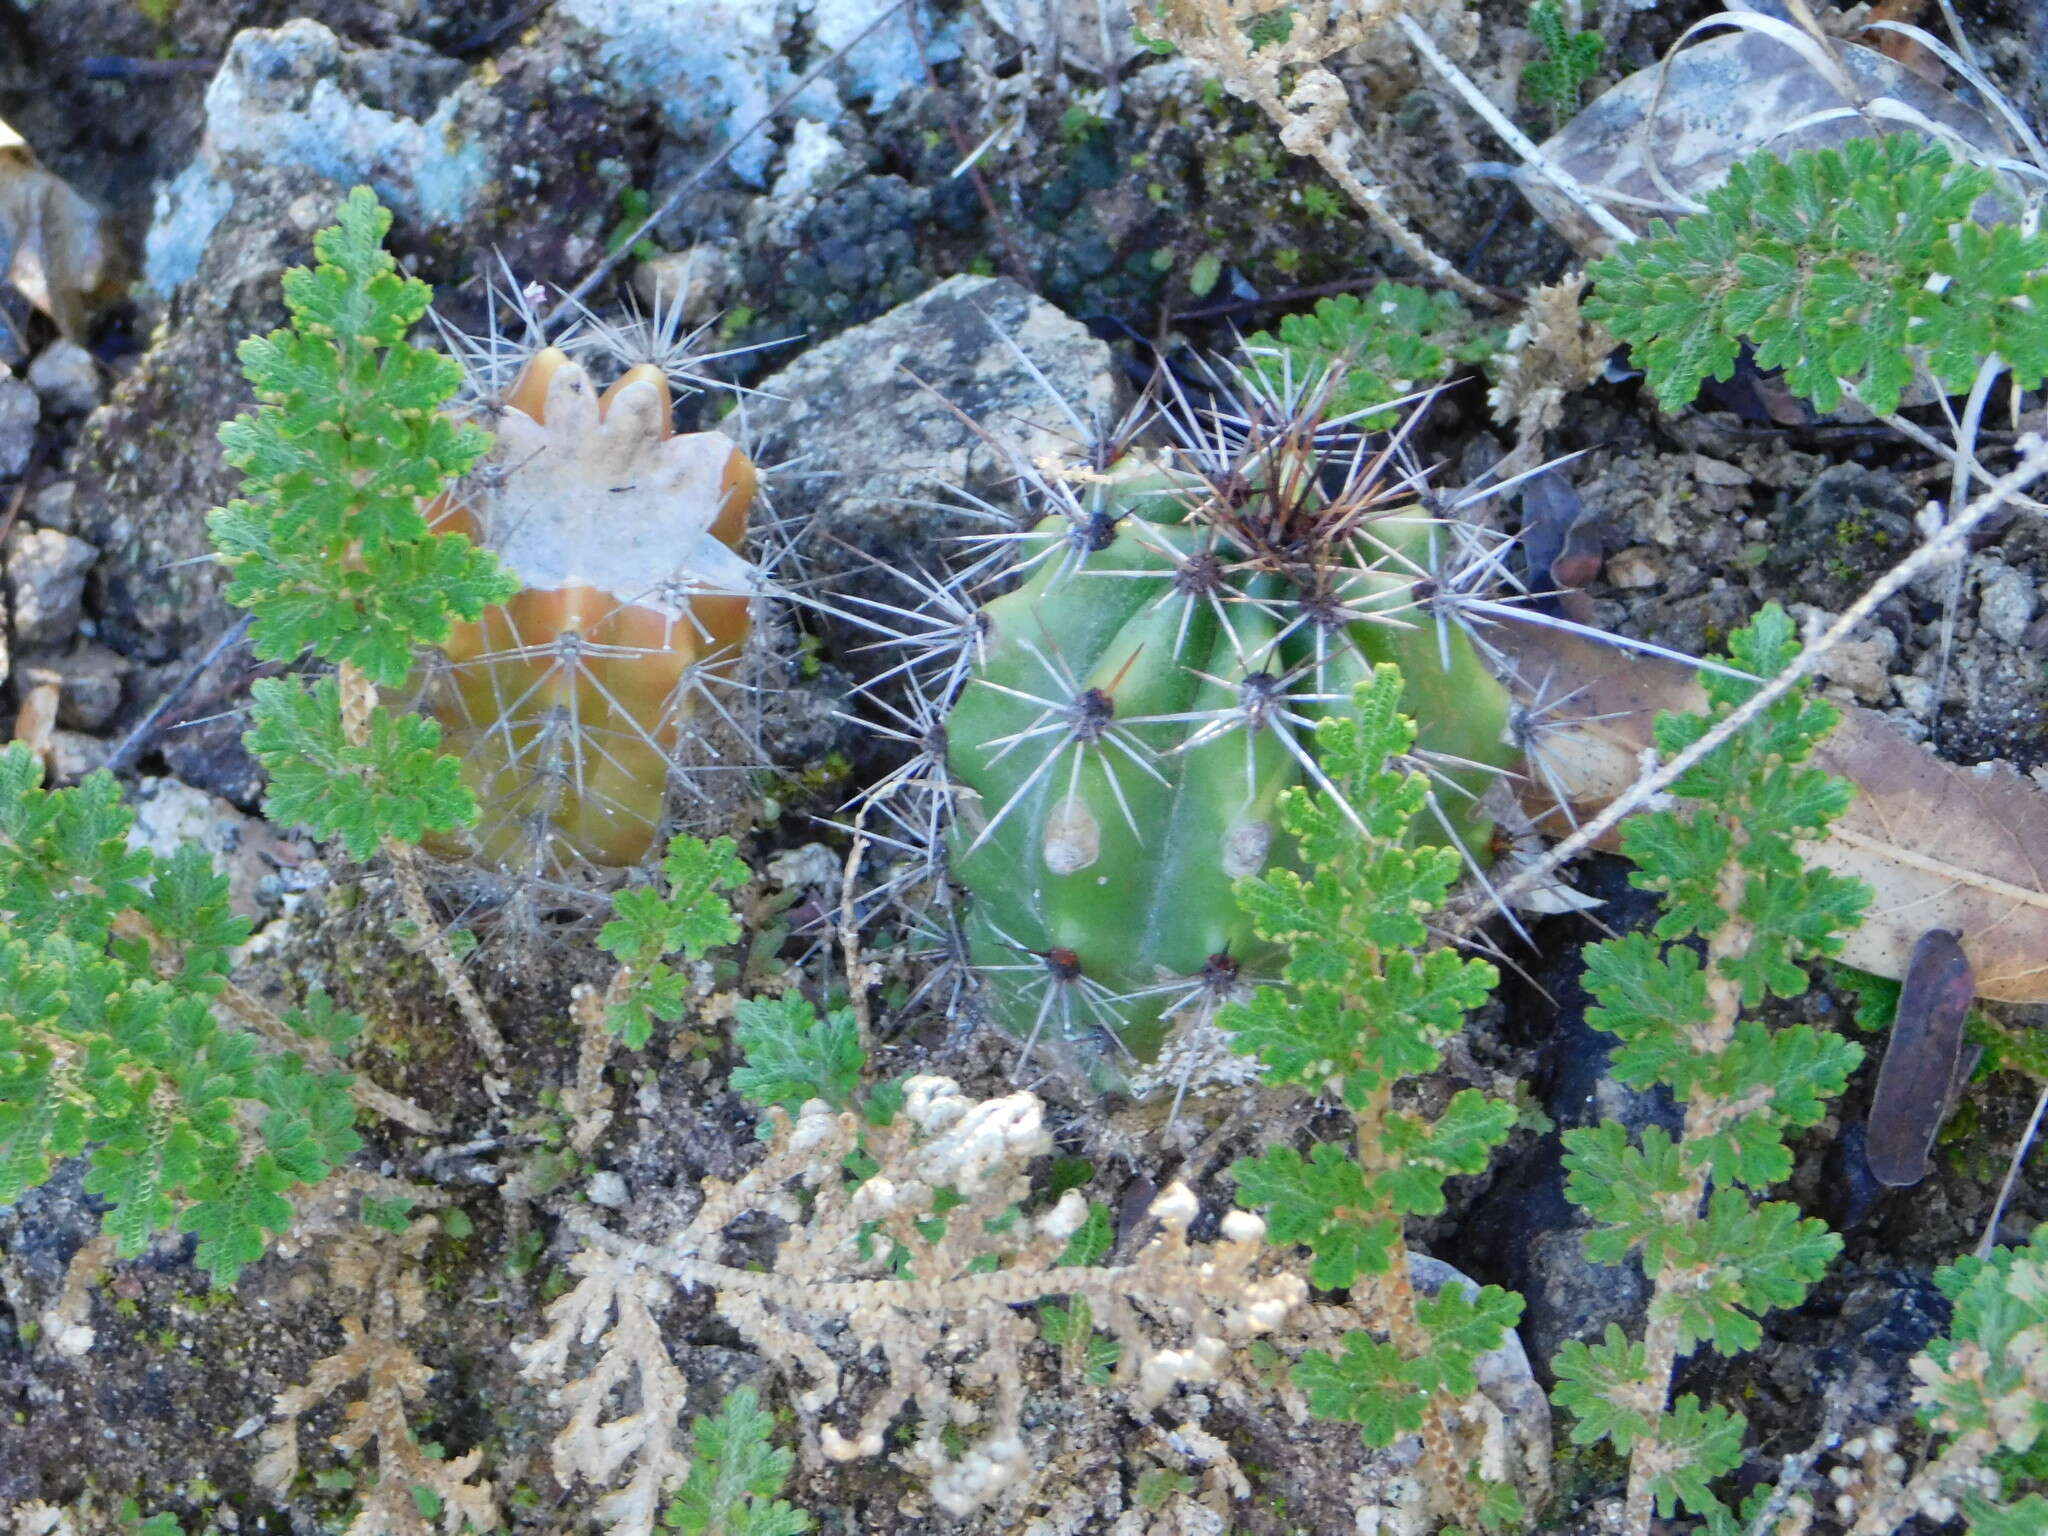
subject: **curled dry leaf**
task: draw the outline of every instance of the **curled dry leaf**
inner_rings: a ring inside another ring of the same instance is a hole
[[[82,340],[85,322],[85,300],[99,290],[112,273],[99,211],[59,178],[42,168],[27,143],[0,119],[0,282],[11,284],[38,309],[49,315],[68,339]],[[6,322],[0,318],[0,346],[6,343]]]
[[[1956,1098],[1973,1053],[1966,1050],[1965,1026],[1975,991],[1974,972],[1957,934],[1937,927],[1922,936],[1909,957],[1869,1116],[1866,1143],[1867,1162],[1879,1182],[1892,1187],[1910,1187],[1925,1177],[1933,1143]]]
[[[1673,220],[1724,180],[1732,163],[1765,148],[1783,156],[1928,124],[1990,158],[2009,153],[1991,119],[1875,48],[1815,38],[1784,21],[1739,12],[1726,20],[1740,29],[1683,48],[1610,88],[1542,146],[1543,152],[1603,200],[1612,213],[1640,233],[1657,217]],[[1540,175],[1525,169],[1515,178],[1536,211],[1585,256],[1605,255],[1613,241],[1574,203]],[[1999,212],[1979,207],[1980,218],[1996,219]]]
[[[1849,935],[1840,959],[1887,978],[1901,979],[1920,936],[1937,927],[1957,932],[1975,968],[1976,995],[1999,1002],[2048,1001],[2048,792],[2004,764],[1966,766],[1947,762],[1905,737],[1876,711],[1844,705],[1842,724],[1815,758],[1818,766],[1853,783],[1858,793],[1825,844],[1804,849],[1816,862],[1869,883],[1876,895],[1863,926]],[[1488,637],[1510,658],[1520,728],[1532,763],[1524,802],[1545,833],[1560,835],[1573,819],[1595,814],[1639,778],[1658,711],[1694,711],[1705,703],[1694,673],[1678,663],[1624,654],[1587,638],[1529,625],[1510,623]]]

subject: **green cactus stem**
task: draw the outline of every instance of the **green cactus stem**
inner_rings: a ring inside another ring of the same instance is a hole
[[[955,792],[951,872],[971,898],[964,935],[995,1019],[1035,1048],[1074,1047],[1081,1059],[1151,1058],[1177,1014],[1221,1001],[1281,958],[1254,936],[1232,893],[1236,880],[1295,858],[1274,827],[1273,806],[1287,786],[1305,781],[1335,793],[1317,762],[1316,722],[1342,710],[1377,662],[1395,662],[1408,682],[1401,708],[1419,720],[1418,760],[1432,769],[1437,810],[1420,835],[1456,841],[1483,862],[1491,833],[1479,796],[1513,754],[1503,738],[1509,699],[1459,627],[1439,624],[1433,604],[1445,531],[1353,433],[1324,426],[1312,397],[1228,433],[1209,430],[1160,455],[1130,451],[1104,471],[1081,466],[1042,477],[1056,510],[1020,539],[1028,579],[986,606],[987,638],[944,729]]]

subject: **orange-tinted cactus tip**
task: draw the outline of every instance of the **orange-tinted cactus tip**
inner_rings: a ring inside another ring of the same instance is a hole
[[[453,682],[433,704],[466,778],[485,808],[486,825],[467,842],[471,858],[556,877],[577,864],[616,867],[642,859],[656,844],[682,732],[704,729],[703,692],[736,673],[751,632],[751,602],[766,584],[741,552],[758,477],[746,454],[716,431],[678,436],[673,428],[668,380],[658,367],[635,365],[600,393],[581,364],[552,346],[532,356],[507,396],[485,475],[468,501],[443,507],[443,521],[491,548],[524,588],[474,624],[457,624],[446,648]]]
[[[519,411],[538,422],[544,420],[548,390],[557,370],[573,361],[559,348],[549,346],[536,353],[527,363],[513,387],[506,395],[504,403],[510,409]]]

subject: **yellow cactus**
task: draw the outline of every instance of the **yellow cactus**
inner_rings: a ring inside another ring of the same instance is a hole
[[[767,588],[760,571],[741,554],[757,477],[748,455],[720,432],[674,433],[668,381],[659,367],[634,365],[601,392],[582,364],[554,346],[535,352],[491,412],[496,441],[483,469],[433,508],[439,527],[466,532],[524,582],[515,598],[456,630],[421,682],[421,694],[484,808],[483,822],[444,854],[544,879],[633,864],[649,851],[661,830],[675,767],[692,756],[716,755],[733,716],[710,692],[734,684],[751,633],[751,599]]]

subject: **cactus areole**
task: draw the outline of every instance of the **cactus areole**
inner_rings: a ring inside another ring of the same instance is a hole
[[[764,589],[759,572],[740,555],[756,478],[748,457],[721,433],[674,434],[667,379],[655,366],[633,366],[601,393],[582,365],[552,346],[533,355],[502,402],[486,467],[436,507],[438,526],[468,533],[525,583],[514,599],[456,627],[423,691],[484,810],[484,821],[455,853],[489,866],[545,877],[636,863],[652,848],[664,821],[672,768],[685,734],[704,727],[710,688],[730,682],[749,640],[751,596]]]
[[[1019,541],[1028,575],[1021,586],[987,604],[987,644],[946,725],[951,774],[960,788],[951,835],[953,873],[972,898],[964,935],[992,1014],[1008,1030],[1116,1082],[1120,1063],[1151,1059],[1176,1019],[1212,1009],[1279,965],[1234,898],[1234,882],[1294,857],[1275,824],[1278,798],[1292,784],[1331,789],[1317,764],[1317,721],[1342,708],[1378,661],[1398,663],[1440,813],[1422,834],[1484,856],[1490,829],[1477,804],[1489,775],[1512,756],[1503,738],[1508,698],[1460,630],[1436,623],[1429,601],[1443,527],[1410,499],[1394,493],[1351,435],[1340,453],[1298,416],[1280,427],[1160,458],[1130,452],[1107,471],[1068,470],[1063,508]]]

